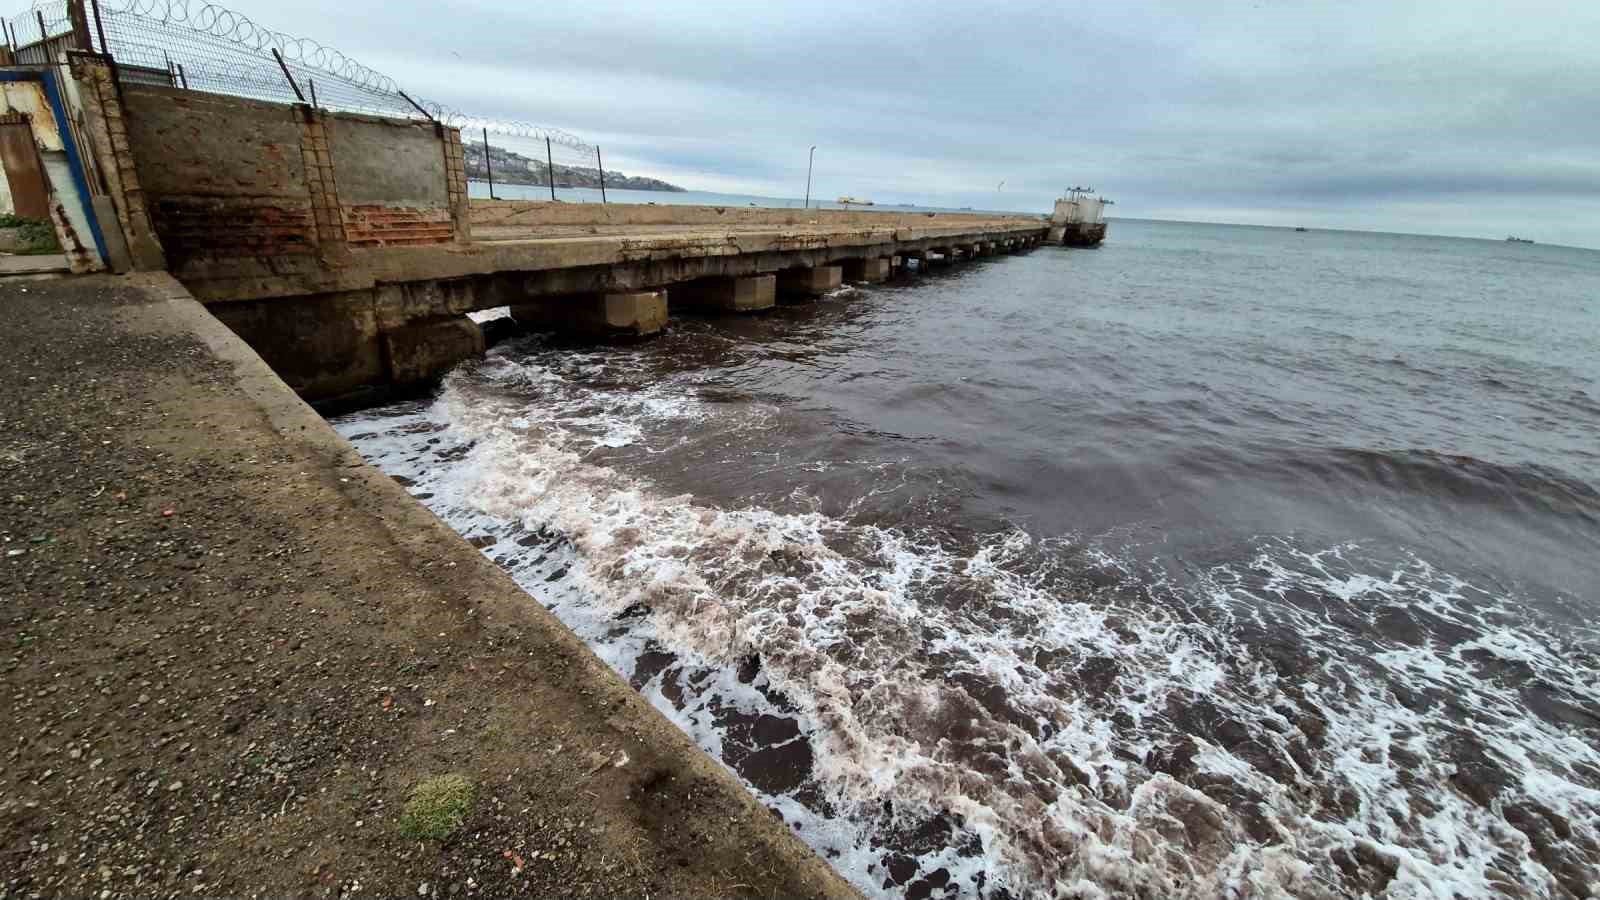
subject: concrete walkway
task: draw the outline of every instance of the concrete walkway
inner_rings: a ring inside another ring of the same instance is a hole
[[[0,896],[620,896],[852,896],[847,885],[493,565],[358,456],[236,339],[168,277],[88,278],[0,285],[0,669],[0,720],[7,726],[0,764]],[[403,835],[402,808],[420,780],[452,772],[468,777],[476,795],[458,828],[441,841]]]
[[[0,253],[0,276],[24,275],[59,272],[64,273],[70,269],[67,257],[63,254],[21,255]]]

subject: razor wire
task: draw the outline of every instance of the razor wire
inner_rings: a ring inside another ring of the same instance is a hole
[[[472,116],[446,105],[407,95],[393,79],[314,39],[293,36],[258,24],[246,16],[215,4],[193,0],[104,0],[87,8],[90,50],[108,54],[117,62],[123,79],[274,102],[310,102],[321,108],[401,118],[430,120],[461,129],[464,137],[484,131],[558,145],[574,160],[594,157],[594,147],[564,130],[501,117]],[[28,12],[4,20],[12,49],[27,48],[16,56],[19,63],[54,63],[52,42],[72,33],[67,0],[38,0]]]

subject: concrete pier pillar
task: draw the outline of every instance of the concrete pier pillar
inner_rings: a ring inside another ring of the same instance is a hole
[[[845,259],[841,265],[843,280],[849,282],[878,283],[888,279],[890,272],[890,260],[886,258]]]
[[[968,260],[977,258],[980,255],[979,244],[967,244],[961,246],[961,257]]]
[[[818,267],[787,269],[777,273],[777,290],[779,294],[796,297],[813,297],[820,296],[838,288],[842,285],[842,270],[840,266],[822,266]]]
[[[666,325],[668,314],[667,294],[664,290],[638,292],[595,294],[545,298],[511,306],[512,317],[520,323],[533,327],[600,337],[640,337],[659,333]]]
[[[769,309],[775,305],[777,277],[771,274],[740,278],[726,277],[701,279],[672,285],[668,288],[669,304],[734,312],[748,312]]]
[[[381,339],[391,382],[402,386],[423,383],[436,379],[462,361],[481,357],[485,350],[485,337],[480,325],[466,315],[448,315],[411,322],[383,333]]]

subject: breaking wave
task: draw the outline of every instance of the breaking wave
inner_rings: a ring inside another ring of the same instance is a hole
[[[973,535],[927,526],[866,524],[817,512],[813,503],[725,506],[670,493],[599,458],[620,447],[652,453],[690,433],[765,428],[761,405],[699,396],[683,383],[611,389],[584,375],[581,357],[564,369],[502,352],[449,378],[439,399],[338,420],[338,430],[504,568],[869,896],[1074,897],[1592,897],[1600,880],[1600,632],[1547,622],[1512,586],[1473,583],[1408,552],[1347,542],[1313,546],[1297,536],[1262,536],[1199,559],[1173,560],[1129,534],[1034,536],[1017,529]]]

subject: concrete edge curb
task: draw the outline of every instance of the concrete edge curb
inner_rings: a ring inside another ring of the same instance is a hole
[[[714,782],[743,807],[727,826],[744,831],[752,842],[766,844],[778,858],[789,862],[798,878],[793,895],[859,897],[859,893],[766,809],[731,771],[709,756],[602,661],[582,641],[499,568],[386,475],[367,463],[358,452],[273,372],[257,354],[167,273],[143,273],[124,277],[149,296],[162,302],[160,312],[234,368],[236,383],[280,437],[305,445],[347,481],[340,486],[358,507],[382,509],[374,515],[398,547],[424,548],[432,556],[446,555],[482,581],[482,595],[474,598],[493,606],[495,620],[538,630],[563,655],[580,663],[587,688],[618,708],[611,718],[636,731],[685,776]]]

